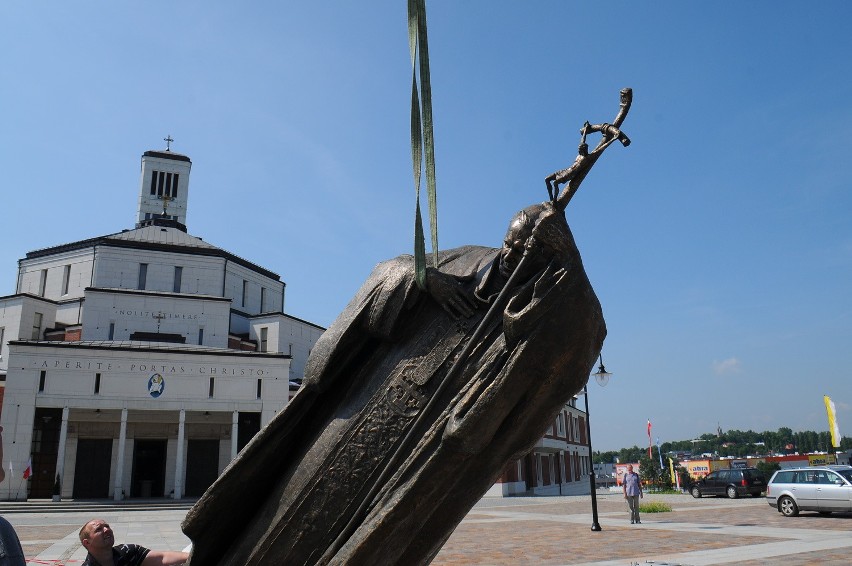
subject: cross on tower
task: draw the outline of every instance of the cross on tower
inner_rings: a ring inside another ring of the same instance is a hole
[[[168,136],[163,140],[167,142],[167,147],[166,151],[170,151],[170,143],[174,141],[174,139],[172,139],[170,135],[166,135]]]

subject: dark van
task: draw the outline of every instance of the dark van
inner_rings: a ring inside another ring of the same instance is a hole
[[[705,495],[724,496],[734,499],[741,496],[750,495],[754,497],[759,497],[766,487],[766,478],[757,468],[734,468],[730,469],[717,470],[710,473],[691,487],[692,497],[699,498]]]

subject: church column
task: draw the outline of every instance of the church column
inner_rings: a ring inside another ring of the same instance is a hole
[[[114,500],[119,501],[123,499],[123,480],[125,453],[127,421],[127,409],[123,407],[121,414],[120,433],[119,437],[117,459],[114,486]]]
[[[181,409],[179,415],[179,423],[176,456],[176,463],[174,495],[174,499],[181,499],[183,490],[184,449],[185,423],[185,409]]]
[[[61,426],[60,430],[58,452],[56,466],[56,472],[60,479],[60,481],[64,483],[64,468],[67,436],[69,412],[69,408],[67,406],[63,408]]]
[[[232,420],[231,443],[231,462],[236,458],[238,450],[238,423],[239,413],[236,409],[232,414]]]

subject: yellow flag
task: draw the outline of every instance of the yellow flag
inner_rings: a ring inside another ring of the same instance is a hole
[[[828,396],[824,396],[824,402],[828,416],[829,428],[833,447],[838,448],[840,447],[840,443],[841,437],[836,418],[836,412],[834,403]]]

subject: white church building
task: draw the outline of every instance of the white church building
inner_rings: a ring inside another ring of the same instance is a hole
[[[285,284],[276,273],[188,234],[186,226],[191,161],[188,157],[168,150],[143,153],[136,224],[134,229],[30,252],[19,261],[15,294],[0,297],[0,379],[5,381],[0,422],[3,428],[4,467],[8,473],[0,486],[0,499],[50,498],[57,490],[65,498],[135,498],[200,496],[251,437],[285,406],[300,382],[309,351],[325,329],[284,313]],[[29,467],[32,474],[24,481],[22,472]]]

